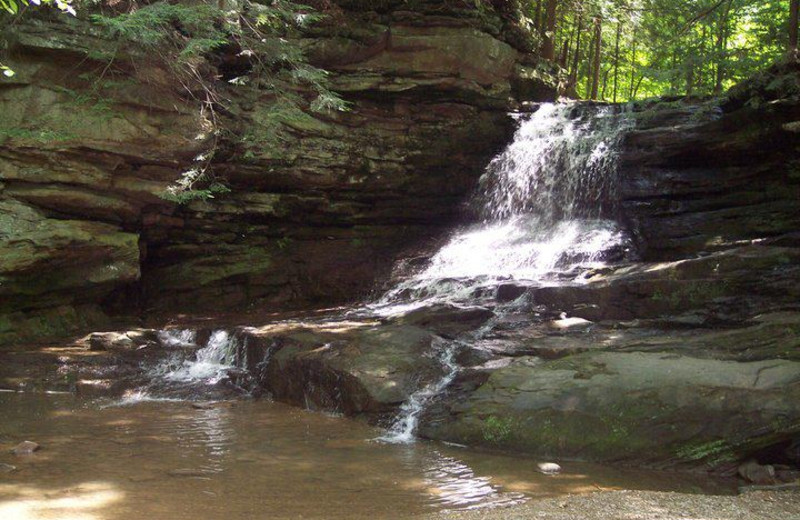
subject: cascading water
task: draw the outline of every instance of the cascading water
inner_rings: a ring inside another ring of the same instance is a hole
[[[168,353],[167,357],[156,364],[146,368],[147,385],[128,391],[117,404],[127,405],[145,401],[158,401],[200,397],[205,399],[209,394],[209,390],[228,378],[230,372],[236,368],[237,358],[241,351],[237,339],[225,330],[217,330],[211,334],[204,347],[198,349],[196,330],[164,330],[158,332],[158,340]]]
[[[227,373],[230,369],[234,368],[234,362],[237,351],[236,340],[227,331],[219,330],[212,333],[205,347],[197,351],[193,360],[183,360],[178,367],[167,366],[163,376],[165,380],[178,382],[200,382],[210,385],[218,383]]]
[[[544,104],[535,113],[522,119],[512,143],[491,162],[481,180],[480,194],[476,198],[483,221],[458,232],[433,256],[425,269],[389,290],[369,311],[385,316],[399,315],[414,309],[435,304],[467,305],[479,303],[500,283],[511,280],[532,284],[576,282],[583,270],[600,266],[610,257],[630,249],[629,240],[622,228],[614,221],[617,153],[621,139],[631,120],[614,107],[571,104]],[[446,375],[412,395],[403,405],[395,422],[382,440],[397,443],[411,443],[421,413],[430,402],[453,381],[458,371],[454,358],[455,343],[451,342],[438,352]],[[473,334],[475,340],[487,331],[481,329]]]
[[[455,361],[455,356],[458,344],[437,338],[433,343],[434,348],[437,353],[437,357],[444,371],[443,377],[433,382],[414,393],[401,407],[398,416],[386,434],[380,437],[381,441],[398,444],[410,443],[414,441],[414,436],[419,420],[419,416],[430,401],[437,396],[454,380],[459,368]]]
[[[630,120],[613,107],[570,104],[544,104],[533,114],[522,119],[512,143],[491,162],[481,180],[481,192],[476,198],[484,222],[459,231],[433,256],[425,269],[389,290],[373,308],[378,314],[391,315],[433,303],[467,303],[484,289],[508,279],[545,283],[577,268],[598,267],[608,257],[629,249],[629,238],[614,220],[617,152],[624,131],[631,125]]]

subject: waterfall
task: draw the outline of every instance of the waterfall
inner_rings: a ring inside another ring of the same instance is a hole
[[[480,180],[480,189],[474,200],[482,222],[456,231],[444,246],[432,256],[427,266],[389,291],[375,304],[369,306],[370,311],[383,316],[399,315],[413,309],[436,304],[467,305],[480,303],[482,298],[493,297],[495,286],[510,279],[531,284],[578,282],[582,271],[599,266],[630,249],[630,241],[624,230],[615,222],[618,149],[622,139],[632,120],[616,107],[553,103],[542,105],[535,113],[522,117],[512,142],[489,164]],[[445,372],[442,377],[417,391],[402,405],[397,419],[381,440],[397,443],[412,443],[419,418],[426,406],[453,381],[458,371],[454,358],[456,343],[450,342],[438,348],[438,355]]]
[[[603,106],[595,107],[572,104],[544,104],[533,114],[522,120],[513,140],[501,154],[491,161],[480,181],[481,189],[477,198],[481,206],[481,213],[490,221],[497,222],[524,215],[535,215],[543,227],[579,218],[596,219],[609,215],[614,205],[615,178],[619,145],[624,132],[633,120],[619,113],[617,107]]]
[[[163,378],[169,381],[180,382],[203,382],[212,386],[220,381],[234,365],[237,347],[236,340],[227,331],[219,330],[213,332],[208,340],[206,346],[197,351],[194,359],[183,359],[177,367],[169,367],[162,374]]]
[[[512,280],[545,283],[564,278],[564,274],[604,265],[607,259],[622,255],[631,248],[627,234],[615,221],[615,196],[618,149],[625,131],[633,123],[616,107],[556,103],[544,104],[533,114],[522,117],[513,141],[490,163],[480,181],[480,190],[475,199],[482,222],[459,230],[430,260],[425,268],[387,292],[373,308],[378,314],[391,315],[433,303],[466,303],[501,281]]]
[[[433,345],[437,353],[437,357],[444,371],[441,378],[427,385],[411,395],[407,401],[401,406],[398,416],[385,435],[381,436],[379,440],[386,442],[398,444],[404,444],[413,442],[420,415],[427,404],[449,385],[454,379],[459,369],[455,359],[457,344],[453,342],[446,342],[442,339],[436,338]]]

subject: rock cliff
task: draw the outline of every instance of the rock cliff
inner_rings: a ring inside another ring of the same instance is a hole
[[[552,98],[554,90],[537,77],[524,47],[513,43],[510,14],[464,2],[340,2],[332,4],[328,21],[314,28],[303,43],[312,62],[330,72],[332,87],[352,105],[348,112],[318,115],[288,128],[288,140],[274,141],[263,123],[275,97],[258,89],[228,84],[224,62],[219,64],[220,118],[225,119],[226,136],[209,136],[207,112],[156,57],[135,62],[107,54],[112,45],[85,21],[64,18],[32,19],[7,31],[10,62],[18,74],[0,85],[0,271],[0,342],[47,340],[82,329],[108,327],[113,318],[183,312],[229,312],[249,307],[273,310],[344,302],[361,297],[389,267],[400,250],[439,233],[453,218],[487,161],[507,139],[513,123],[506,114],[518,93]],[[213,171],[231,188],[231,193],[181,206],[163,200],[159,195],[209,149],[209,140],[219,140]]]

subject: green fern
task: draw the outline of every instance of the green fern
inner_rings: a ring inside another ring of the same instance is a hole
[[[218,78],[201,76],[199,64],[220,49],[240,49],[240,56],[248,60],[251,70],[247,75],[227,81],[233,85],[243,85],[272,94],[275,100],[274,106],[261,111],[261,115],[247,134],[237,139],[252,156],[250,148],[262,148],[284,142],[290,138],[290,130],[312,126],[316,122],[310,113],[348,110],[348,104],[329,88],[328,72],[309,64],[301,46],[293,36],[307,26],[320,20],[323,16],[305,5],[285,0],[256,1],[245,0],[240,4],[238,12],[225,12],[211,3],[177,4],[160,1],[117,16],[94,15],[91,19],[106,31],[109,37],[123,46],[146,49],[150,58],[154,53],[165,59],[166,65],[185,80],[203,82],[201,86],[207,97],[201,102],[212,108],[224,98],[215,92],[219,87]],[[200,198],[207,199],[225,191],[213,182],[213,161],[208,159],[203,166],[187,170],[164,195],[165,199],[183,203]],[[205,157],[212,157],[220,136],[231,135],[213,115],[216,109],[209,111],[212,115],[214,143]],[[137,56],[134,51],[122,55]]]

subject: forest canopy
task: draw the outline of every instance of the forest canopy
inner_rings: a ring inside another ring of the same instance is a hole
[[[720,93],[797,49],[797,0],[531,0],[524,3],[529,22],[541,42],[540,46],[543,57],[561,65],[563,89],[584,98],[620,101],[664,95],[702,96]]]

